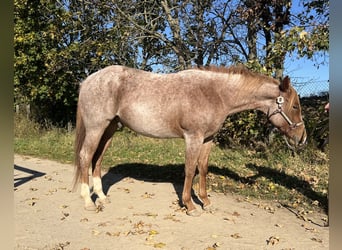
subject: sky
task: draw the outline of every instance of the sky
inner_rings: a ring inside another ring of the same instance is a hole
[[[298,93],[302,96],[309,96],[313,94],[319,94],[322,92],[329,92],[329,57],[327,53],[324,64],[319,64],[319,67],[316,66],[314,61],[308,59],[302,58],[299,59],[295,58],[288,57],[285,62],[285,70],[284,75],[289,75],[290,79]]]
[[[324,57],[317,57],[317,60],[315,61],[304,58],[297,59],[295,54],[291,57],[287,57],[285,63],[285,70],[284,75],[289,75],[295,85],[296,90],[302,96],[308,96],[312,94],[318,94],[321,92],[329,92],[329,53],[328,51]],[[303,2],[300,0],[293,0],[291,12],[294,14],[301,11]],[[319,67],[316,66],[317,62]]]

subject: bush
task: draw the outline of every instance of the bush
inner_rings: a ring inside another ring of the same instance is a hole
[[[279,133],[275,133],[274,127],[267,120],[266,116],[262,113],[258,111],[244,111],[228,117],[224,123],[223,127],[215,137],[215,141],[222,147],[229,147],[231,148],[241,146],[252,148],[267,147],[271,145],[274,148],[278,149],[283,147],[282,137]],[[308,142],[309,146],[323,150],[328,143],[329,129],[329,123],[328,114],[324,112],[324,107],[328,99],[327,94],[322,96],[307,97],[301,99],[302,112],[308,136]]]

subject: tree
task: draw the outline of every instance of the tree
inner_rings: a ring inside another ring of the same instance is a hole
[[[119,64],[147,70],[170,72],[192,67],[212,64],[223,65],[242,63],[255,70],[263,72],[278,78],[282,77],[285,57],[291,54],[319,61],[317,56],[327,51],[329,46],[328,39],[329,2],[325,0],[299,0],[300,6],[292,7],[294,1],[276,0],[263,0],[259,1],[243,0],[184,0],[144,0],[136,1],[112,0],[108,1],[92,0],[14,0],[14,11],[15,35],[14,39],[15,59],[14,65],[15,71],[14,83],[15,104],[30,103],[34,108],[39,110],[36,114],[38,120],[46,119],[63,124],[70,120],[74,120],[76,107],[78,85],[88,75],[108,65]]]
[[[129,43],[129,34],[125,26],[125,22],[115,23],[112,10],[103,5],[101,1],[84,1],[80,2],[74,0],[66,1],[38,0],[14,0],[15,32],[14,42],[15,58],[14,66],[15,70],[14,85],[15,104],[25,103],[30,104],[36,120],[41,121],[47,120],[60,125],[65,124],[69,121],[74,120],[78,93],[78,85],[87,75],[94,72],[103,67],[113,64],[121,64],[134,66],[134,54],[133,47]]]

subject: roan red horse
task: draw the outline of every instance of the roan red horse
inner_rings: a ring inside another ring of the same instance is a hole
[[[214,134],[218,132],[228,115],[241,111],[253,109],[259,110],[266,114],[271,123],[284,133],[290,146],[295,147],[303,145],[306,140],[306,132],[301,113],[301,108],[298,95],[290,83],[290,79],[286,77],[280,82],[270,77],[252,72],[241,66],[197,68],[169,74],[159,74],[143,71],[122,66],[109,66],[88,76],[80,87],[77,112],[76,139],[75,151],[76,159],[75,185],[81,182],[81,193],[87,210],[95,210],[97,205],[92,201],[89,185],[89,166],[92,165],[93,191],[98,197],[97,201],[102,203],[110,202],[102,190],[101,173],[101,164],[104,154],[110,143],[113,135],[120,123],[142,135],[158,138],[184,138],[186,147],[185,160],[185,178],[182,196],[182,201],[186,208],[189,215],[199,215],[191,199],[192,182],[197,168],[199,173],[199,197],[203,204],[203,209],[208,209],[211,204],[206,191],[206,177],[208,170],[208,160]]]

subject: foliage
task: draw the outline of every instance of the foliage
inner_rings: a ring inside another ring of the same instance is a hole
[[[14,0],[14,88],[15,104],[31,104],[35,119],[39,121],[49,120],[58,125],[65,125],[69,120],[74,122],[78,88],[79,83],[88,75],[108,65],[120,64],[142,69],[166,72],[175,71],[197,65],[245,63],[249,68],[280,78],[282,75],[285,56],[291,53],[298,56],[319,60],[314,55],[321,55],[328,50],[328,34],[329,1],[306,0],[300,1],[300,6],[292,6],[292,1],[282,1],[266,0],[260,1],[238,0],[175,1],[163,0],[154,1],[150,0],[136,1],[110,0],[112,1],[86,0],[81,2],[74,0],[53,1],[49,0]]]
[[[265,115],[257,111],[245,111],[231,116],[227,118],[222,129],[215,137],[216,142],[222,147],[228,147],[232,148],[243,145],[244,147],[260,149],[262,151],[271,146],[276,148],[280,148],[284,147],[282,138],[280,133],[276,132],[267,119]],[[329,132],[329,118],[328,114],[324,112],[324,107],[328,100],[328,96],[326,95],[302,98],[301,100],[302,112],[308,136],[308,143],[315,148],[324,149],[328,142]]]
[[[106,20],[112,15],[111,10],[101,5],[86,1],[81,5],[76,1],[53,1],[49,0],[33,1],[15,0],[14,4],[15,30],[14,44],[15,52],[15,69],[14,84],[15,104],[30,103],[36,120],[41,121],[47,119],[57,124],[62,125],[69,121],[74,120],[78,91],[78,85],[87,75],[96,71],[100,68],[113,64],[120,64],[133,65],[134,58],[130,55],[131,50],[126,41],[128,34],[123,23],[112,25],[114,29],[108,29],[109,22]]]
[[[303,107],[304,119],[308,134],[309,143],[313,146],[324,150],[328,143],[329,133],[329,114],[324,111],[324,107],[329,101],[329,95],[323,95],[321,96],[315,96],[303,98],[301,99],[301,103]]]

